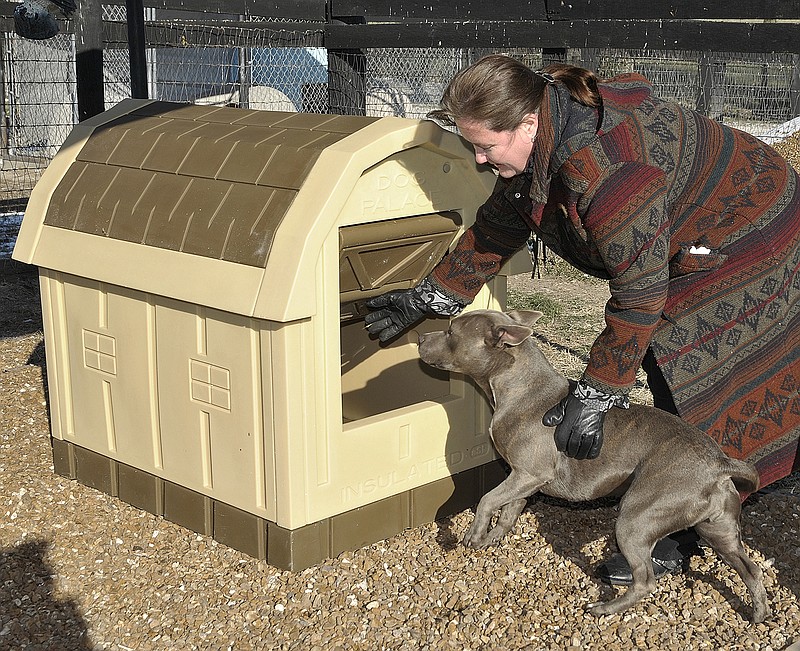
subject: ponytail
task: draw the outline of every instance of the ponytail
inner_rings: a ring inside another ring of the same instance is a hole
[[[564,84],[573,100],[586,106],[597,108],[603,103],[598,88],[599,79],[596,74],[589,70],[572,65],[556,63],[544,67],[541,72],[551,75],[555,80]]]

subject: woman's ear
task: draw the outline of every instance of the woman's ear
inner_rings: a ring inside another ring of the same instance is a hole
[[[533,141],[538,130],[538,114],[534,113],[530,113],[525,115],[521,124],[524,134]]]

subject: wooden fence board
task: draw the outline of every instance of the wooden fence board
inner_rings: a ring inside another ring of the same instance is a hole
[[[326,14],[326,0],[144,0],[145,7],[163,9],[194,11],[212,14],[228,14],[273,17],[281,19],[310,20],[325,20]],[[114,4],[124,4],[124,2],[115,2]]]
[[[667,20],[682,19],[800,19],[800,4],[795,0],[717,0],[702,2],[695,0],[673,0],[669,1],[617,0],[610,1],[586,0],[572,0],[568,2],[541,0],[451,0],[447,2],[436,2],[425,0],[329,0],[331,16],[385,17],[414,20],[567,20],[590,19],[601,20],[663,19]]]
[[[764,52],[800,52],[800,26],[792,23],[756,23],[682,20],[660,21],[621,20],[616,21],[577,20],[573,21],[434,22],[398,22],[357,25],[328,24],[325,28],[325,45],[330,48],[345,47],[358,48],[407,47],[484,47],[488,48],[521,47],[537,48],[582,47],[715,51]]]

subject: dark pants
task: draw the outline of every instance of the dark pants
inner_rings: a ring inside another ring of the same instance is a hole
[[[648,349],[642,363],[642,367],[646,374],[649,387],[654,399],[654,406],[660,409],[676,415],[678,414],[671,392],[667,384],[662,372],[658,366],[654,355],[651,348]]]

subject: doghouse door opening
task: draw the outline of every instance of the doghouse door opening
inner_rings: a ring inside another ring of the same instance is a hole
[[[389,345],[380,345],[378,341],[370,338],[364,327],[364,300],[388,291],[411,288],[424,278],[441,259],[456,236],[461,223],[460,216],[453,211],[375,222],[340,228],[340,274],[342,405],[344,422],[349,422],[427,400],[442,398],[450,394],[449,374],[426,366],[419,359],[417,349],[418,333],[447,328],[447,319],[427,319]]]

